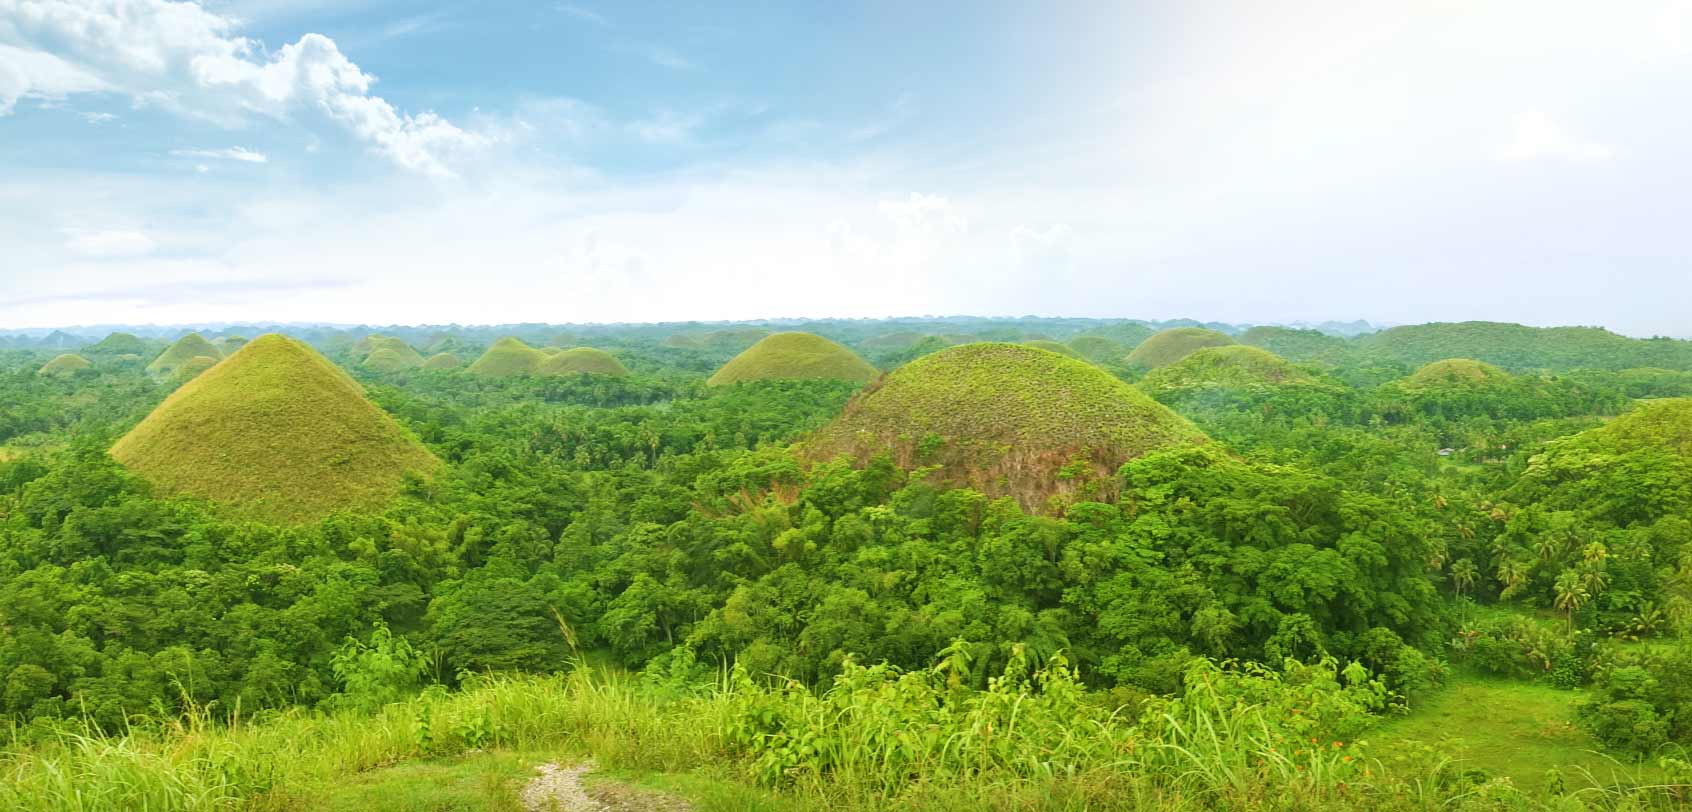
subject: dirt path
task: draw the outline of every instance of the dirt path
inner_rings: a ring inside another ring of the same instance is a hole
[[[537,767],[538,776],[526,784],[520,796],[528,812],[691,812],[690,804],[680,798],[614,783],[598,783],[591,789],[584,786],[582,778],[596,767],[591,761],[568,767],[547,763]]]

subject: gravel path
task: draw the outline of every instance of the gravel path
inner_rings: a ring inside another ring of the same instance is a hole
[[[536,768],[539,775],[524,787],[521,797],[527,812],[691,812],[691,807],[685,800],[666,794],[609,782],[599,782],[590,790],[584,787],[582,778],[596,767],[591,761],[568,767],[549,762]]]

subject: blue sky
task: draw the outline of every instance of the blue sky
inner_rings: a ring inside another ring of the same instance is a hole
[[[1691,335],[1692,264],[1685,203],[1692,162],[1692,2],[1344,2],[707,4],[204,0],[0,0],[0,326],[282,320],[383,323],[648,320],[965,313],[1199,318],[1248,322],[1365,318],[1390,323],[1486,318],[1541,324],[1601,324],[1626,333]]]

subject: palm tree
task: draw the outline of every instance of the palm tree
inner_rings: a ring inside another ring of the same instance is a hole
[[[1567,613],[1568,627],[1572,633],[1572,614],[1584,605],[1590,596],[1583,584],[1578,573],[1571,570],[1560,575],[1554,583],[1555,603],[1556,608],[1562,609]]]
[[[1543,561],[1551,561],[1559,555],[1563,547],[1562,539],[1552,534],[1547,533],[1540,536],[1535,540],[1533,547]]]
[[[1596,541],[1586,544],[1582,551],[1582,560],[1591,563],[1602,562],[1607,558],[1608,554],[1607,548],[1602,542]]]
[[[1530,576],[1534,563],[1518,558],[1509,558],[1500,562],[1497,569],[1498,580],[1505,586],[1499,597],[1509,598],[1521,591],[1525,586]]]
[[[1592,597],[1602,593],[1607,587],[1609,578],[1606,569],[1602,563],[1586,563],[1578,568],[1582,585]]]
[[[1479,575],[1478,569],[1470,558],[1462,558],[1452,564],[1449,574],[1450,578],[1459,598],[1463,596],[1465,592],[1475,584]]]

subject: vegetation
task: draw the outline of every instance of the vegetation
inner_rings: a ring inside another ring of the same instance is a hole
[[[845,347],[822,337],[807,333],[787,332],[767,336],[731,360],[708,379],[708,385],[721,386],[749,381],[827,379],[864,383],[873,380],[880,374],[877,369]]]
[[[1348,344],[1344,339],[1315,330],[1273,326],[1255,326],[1238,335],[1239,343],[1262,348],[1294,362],[1308,362],[1339,363],[1348,348]]]
[[[237,508],[243,515],[283,522],[310,521],[338,510],[379,506],[397,494],[409,475],[432,472],[438,464],[432,455],[364,397],[358,385],[307,346],[273,333],[253,341],[232,357],[177,390],[112,448],[112,456],[165,492],[197,496]]]
[[[301,341],[265,335],[185,384],[100,352],[72,376],[37,375],[48,359],[100,337],[31,332],[0,349],[0,809],[524,809],[517,792],[539,763],[597,760],[590,790],[656,786],[703,809],[1638,810],[1684,808],[1692,766],[1692,372],[1637,350],[1675,342],[1626,340],[1570,369],[1509,331],[1456,330],[1482,345],[1411,364],[1362,339],[1262,328],[1152,370],[1124,359],[1134,335],[1200,324],[1059,319],[916,319],[802,324],[892,370],[874,379],[756,380],[710,387],[707,378],[760,332],[797,325],[511,325],[494,328],[392,328],[360,350],[369,329],[300,328]],[[390,341],[455,355],[494,345],[479,376],[371,366]],[[603,348],[627,374],[544,374],[566,345]],[[1024,345],[1039,335],[1101,351],[1096,365]],[[673,808],[665,798],[607,799],[609,808]],[[133,328],[145,343],[175,336],[168,328]],[[965,334],[999,341],[948,347]]]
[[[1590,368],[1615,370],[1642,367],[1654,367],[1682,370],[1692,369],[1692,342],[1662,338],[1646,340],[1627,338],[1596,327],[1564,327],[1542,328],[1495,322],[1461,322],[1396,327],[1357,339],[1357,353],[1372,362],[1389,362],[1417,366],[1448,358],[1471,358],[1511,370],[1563,370]]]
[[[1174,363],[1201,349],[1224,346],[1235,343],[1233,339],[1223,333],[1199,327],[1176,327],[1156,333],[1137,346],[1128,356],[1128,363],[1153,369]]]
[[[562,375],[589,374],[619,376],[629,376],[629,370],[612,355],[604,351],[588,347],[578,347],[560,351],[548,358],[539,365],[538,373],[542,375]]]
[[[150,343],[133,334],[121,332],[113,332],[97,343],[85,347],[82,351],[83,355],[112,356],[132,354],[139,355],[148,355],[155,349]]]
[[[1032,347],[1079,360],[1087,360],[1075,350],[1068,346],[1059,342],[1048,340],[1030,340],[1021,343],[1025,346]]]
[[[220,360],[224,355],[215,345],[197,333],[189,333],[172,344],[146,367],[147,372],[160,378],[169,378],[177,376],[182,368],[197,357],[209,357]]]
[[[1130,348],[1122,342],[1100,336],[1080,336],[1071,340],[1068,345],[1071,350],[1081,357],[1096,363],[1120,363],[1124,360]]]

